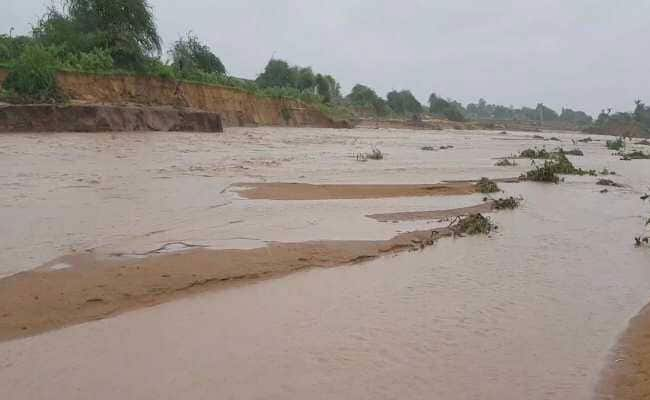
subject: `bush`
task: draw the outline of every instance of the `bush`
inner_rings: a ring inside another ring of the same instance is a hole
[[[548,159],[551,157],[551,153],[550,153],[544,149],[538,150],[532,149],[528,149],[524,150],[520,153],[519,157],[521,158],[542,159]]]
[[[539,166],[532,170],[527,172],[525,178],[531,181],[552,183],[559,184],[560,178],[556,174],[554,162],[549,161],[545,161],[543,166]]]
[[[501,198],[494,201],[495,207],[497,210],[512,209],[518,208],[522,200],[517,198],[511,197],[508,198]]]
[[[484,177],[477,183],[477,187],[480,192],[485,194],[499,192],[500,190],[497,184],[493,181],[489,179]]]
[[[40,45],[29,45],[23,52],[16,62],[14,69],[12,70],[3,84],[3,89],[9,92],[9,96],[12,100],[22,102],[50,102],[60,100],[61,96],[58,91],[56,85],[56,70],[58,66],[57,49],[50,47],[44,47]]]
[[[109,51],[104,49],[97,48],[92,51],[87,53],[82,53],[72,54],[66,57],[62,62],[62,68],[76,71],[94,73],[109,73],[113,71],[113,59]]]
[[[610,150],[618,151],[623,149],[625,146],[624,138],[620,137],[615,140],[607,140],[606,143],[607,148]]]
[[[454,228],[454,231],[458,234],[476,235],[481,234],[488,234],[493,231],[497,229],[497,227],[492,221],[489,217],[486,217],[481,214],[472,214],[460,220]]]
[[[626,161],[640,159],[650,159],[650,154],[646,154],[641,151],[638,150],[627,153],[621,153],[622,158],[621,159]]]

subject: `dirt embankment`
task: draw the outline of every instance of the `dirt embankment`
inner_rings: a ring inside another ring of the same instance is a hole
[[[95,104],[154,106],[167,106],[177,108],[186,108],[220,114],[225,126],[265,125],[270,126],[306,126],[340,128],[350,127],[346,121],[334,121],[315,107],[293,100],[260,97],[240,89],[211,85],[183,83],[157,77],[124,75],[99,75],[65,72],[58,72],[57,77],[57,86],[73,103]],[[0,69],[0,86],[8,74],[6,70]]]
[[[104,76],[73,73],[58,73],[57,84],[65,94],[72,99],[90,103],[135,104],[158,106],[186,107],[221,114],[225,126],[265,125],[276,126],[306,126],[329,127],[345,127],[343,123],[337,123],[312,106],[294,100],[263,98],[239,89],[217,86],[175,82],[155,77],[137,76]]]
[[[154,255],[143,259],[123,258],[97,259],[91,254],[74,255],[56,260],[40,269],[22,273],[0,280],[0,341],[37,334],[50,330],[116,315],[133,309],[155,305],[197,292],[253,280],[278,276],[306,268],[336,266],[364,261],[394,252],[420,249],[433,244],[436,239],[453,234],[448,228],[434,231],[424,231],[401,234],[391,239],[382,241],[324,241],[297,243],[273,244],[267,247],[249,250],[217,250],[197,249],[174,254]],[[71,265],[66,269],[52,269],[61,263]]]
[[[202,111],[155,107],[129,107],[94,105],[9,105],[0,107],[0,132],[106,132],[129,131],[181,131],[204,132],[223,132],[221,119],[219,114]]]

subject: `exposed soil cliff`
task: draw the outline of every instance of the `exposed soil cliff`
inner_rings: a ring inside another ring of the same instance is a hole
[[[220,114],[194,110],[155,107],[135,107],[92,105],[9,105],[0,107],[0,132],[100,132],[123,131],[182,131],[205,132],[223,132]]]
[[[65,72],[57,73],[58,88],[74,103],[95,104],[128,105],[165,106],[188,108],[221,114],[224,126],[266,125],[277,126],[291,126],[348,127],[345,122],[337,122],[328,117],[315,107],[296,101],[261,97],[239,89],[220,86],[185,83],[149,76],[113,75],[97,75]],[[0,69],[0,84],[6,77],[8,71]]]

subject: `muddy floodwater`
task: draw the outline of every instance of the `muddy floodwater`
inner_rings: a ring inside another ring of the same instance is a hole
[[[37,269],[47,273],[69,268],[59,257],[86,253],[98,258],[143,258],[153,254],[177,254],[199,246],[206,249],[252,249],[279,242],[326,240],[387,240],[401,233],[437,227],[441,222],[425,220],[399,222],[366,217],[372,215],[454,209],[481,204],[484,194],[432,196],[303,200],[272,200],[240,196],[246,183],[359,184],[372,185],[432,184],[481,178],[514,178],[530,168],[530,160],[517,160],[517,167],[496,167],[496,160],[530,147],[582,149],[586,156],[569,158],[578,168],[617,171],[608,178],[624,185],[602,194],[594,176],[568,176],[562,184],[498,183],[507,196],[523,196],[522,208],[491,214],[500,229],[488,237],[443,238],[431,247],[340,267],[308,269],[278,278],[243,282],[164,304],[0,344],[0,399],[374,399],[593,399],[601,371],[609,365],[611,350],[631,319],[650,299],[650,250],[633,247],[650,209],[639,197],[650,188],[650,160],[622,161],[605,148],[605,137],[593,136],[594,142],[572,144],[587,135],[544,132],[545,141],[527,133],[440,131],[237,128],[218,134],[175,133],[0,135],[0,277]],[[385,153],[384,160],[358,161],[356,155],[374,147]]]

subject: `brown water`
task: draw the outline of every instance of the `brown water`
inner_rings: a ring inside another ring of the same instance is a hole
[[[610,349],[628,321],[650,298],[650,253],[631,246],[649,210],[638,198],[650,183],[650,161],[623,162],[610,155],[602,142],[580,145],[587,157],[573,159],[578,167],[617,170],[616,180],[630,186],[601,194],[592,177],[569,177],[562,185],[500,184],[509,193],[526,197],[522,209],[495,215],[501,231],[491,237],[442,240],[433,248],[348,267],[313,271],[212,293],[23,340],[0,344],[0,399],[217,398],[262,399],[344,398],[541,399],[588,399]],[[346,131],[262,128],[229,130],[225,135],[179,134],[0,136],[0,220],[6,221],[0,231],[0,273],[8,274],[34,267],[71,250],[83,251],[141,253],[173,240],[219,247],[259,246],[270,240],[387,238],[400,231],[429,225],[425,222],[387,224],[364,218],[366,214],[462,207],[478,203],[482,196],[293,202],[241,200],[226,187],[240,181],[276,181],[378,183],[430,183],[446,179],[515,176],[529,167],[524,160],[518,168],[495,168],[493,159],[543,142],[529,139],[526,133],[504,136],[481,132],[420,132],[385,130]],[[373,143],[389,155],[384,161],[358,163],[350,156],[355,151],[367,151]],[[419,150],[422,145],[455,145],[454,149],[432,153]],[[565,148],[572,147],[569,135],[561,135]]]

